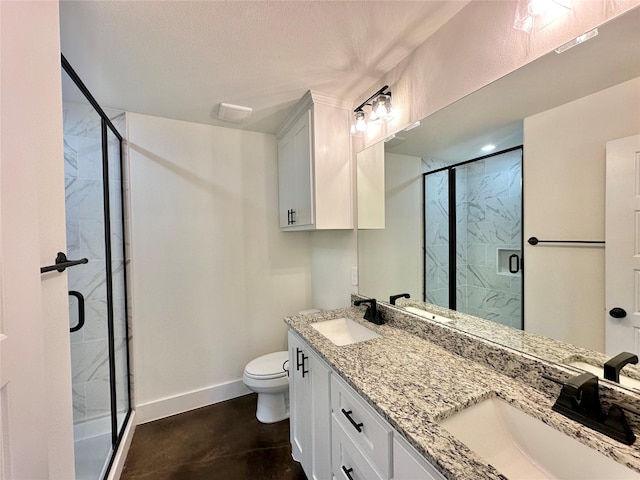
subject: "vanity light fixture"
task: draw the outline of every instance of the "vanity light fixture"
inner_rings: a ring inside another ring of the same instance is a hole
[[[559,54],[564,52],[575,46],[580,44],[598,35],[598,28],[589,31],[581,35],[570,41],[555,49],[555,52]]]
[[[369,116],[369,121],[387,120],[392,117],[392,109],[391,92],[387,91],[389,87],[385,85],[357,107],[354,109],[354,124],[351,130],[352,134],[366,131],[367,127],[367,114],[364,109],[366,107],[372,107]]]

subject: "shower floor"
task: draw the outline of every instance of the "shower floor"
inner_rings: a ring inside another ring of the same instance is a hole
[[[74,444],[75,458],[76,480],[98,480],[102,478],[106,463],[110,457],[111,445],[111,433],[104,434],[77,441]]]

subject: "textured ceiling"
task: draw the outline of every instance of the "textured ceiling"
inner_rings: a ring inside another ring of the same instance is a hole
[[[293,105],[309,88],[353,102],[448,20],[466,5],[466,1],[110,1],[60,1],[61,51],[102,106],[195,122],[274,133]],[[251,118],[239,125],[217,120],[218,105],[222,102],[251,107],[253,111]]]

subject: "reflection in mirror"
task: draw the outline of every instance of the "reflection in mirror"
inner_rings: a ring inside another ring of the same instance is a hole
[[[425,301],[516,328],[522,329],[522,297],[521,266],[522,248],[521,221],[522,147],[515,148],[441,168],[430,167],[436,162],[427,159],[424,163],[427,171],[424,175],[424,283],[423,288]]]
[[[421,121],[421,127],[401,133],[384,145],[385,211],[385,230],[358,230],[359,293],[379,299],[407,291],[413,301],[427,298],[428,302],[448,306],[450,268],[441,264],[429,273],[429,260],[424,254],[436,237],[448,243],[449,227],[434,227],[432,207],[443,220],[451,215],[448,204],[429,204],[436,192],[447,186],[446,169],[433,174],[438,169],[485,155],[480,148],[490,143],[499,151],[523,145],[522,176],[522,220],[520,237],[503,246],[493,245],[485,257],[468,243],[466,257],[480,255],[471,264],[456,258],[455,279],[456,293],[466,284],[467,294],[481,301],[468,313],[518,327],[517,323],[498,317],[495,308],[496,296],[482,295],[472,282],[486,282],[489,270],[497,276],[500,262],[508,267],[511,254],[519,255],[524,296],[523,334],[537,334],[585,349],[575,358],[601,368],[605,360],[623,351],[637,349],[636,345],[606,345],[604,339],[612,322],[628,329],[627,339],[637,338],[629,319],[614,319],[606,313],[616,306],[635,311],[632,298],[627,305],[605,305],[605,248],[601,245],[528,244],[525,240],[533,235],[542,239],[603,240],[605,235],[605,178],[606,146],[610,141],[640,133],[640,8],[599,27],[600,35],[559,55],[552,52]],[[483,209],[468,206],[462,217],[475,215],[480,225],[495,211],[485,200]],[[517,200],[511,200],[507,212],[517,212]],[[510,291],[518,291],[519,283],[510,277]],[[468,192],[476,196],[480,187],[474,185]],[[476,280],[463,277],[475,270]],[[508,344],[504,331],[498,341]],[[488,203],[504,203],[504,199],[495,199]],[[476,234],[484,226],[474,225]],[[448,258],[448,253],[431,253]],[[465,311],[462,301],[457,310]],[[560,361],[559,354],[550,359]],[[528,352],[545,356],[542,352]]]

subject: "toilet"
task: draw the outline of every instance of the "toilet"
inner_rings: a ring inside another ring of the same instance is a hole
[[[289,418],[289,410],[288,351],[281,351],[264,355],[253,360],[246,365],[243,376],[243,382],[247,388],[258,394],[256,417],[261,423],[274,423]]]

